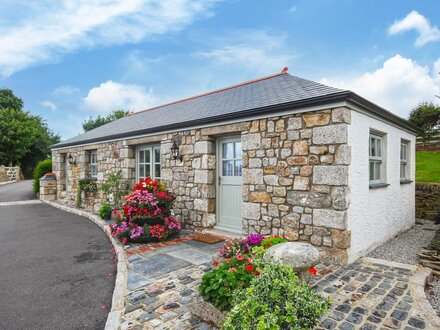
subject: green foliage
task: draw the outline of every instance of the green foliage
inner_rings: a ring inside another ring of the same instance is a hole
[[[129,114],[129,112],[121,109],[117,110],[115,110],[106,116],[101,117],[99,114],[96,118],[89,117],[89,119],[83,122],[82,125],[85,132],[91,130],[109,123],[121,118],[122,118]]]
[[[103,203],[102,203],[98,212],[98,213],[101,218],[105,218],[111,216],[112,212],[112,208],[110,204],[105,202]]]
[[[427,182],[440,183],[440,152],[428,151],[416,151],[416,182]]]
[[[59,136],[54,134],[47,126],[46,122],[40,116],[34,116],[23,110],[23,101],[14,95],[12,91],[7,89],[0,89],[0,164],[17,166],[20,165],[25,177],[30,177],[34,168],[38,162],[47,158],[50,156],[49,146],[55,143],[59,142]]]
[[[305,284],[298,284],[298,278],[289,266],[276,264],[266,265],[261,275],[253,280],[249,288],[242,291],[237,291],[234,297],[234,305],[227,317],[222,329],[229,330],[241,329],[246,330],[256,329],[261,330],[269,329],[271,330],[280,329],[312,329],[319,321],[321,316],[329,307],[331,303],[329,299],[325,300],[316,292],[311,289]]]
[[[52,161],[51,159],[47,159],[39,162],[34,170],[33,175],[33,190],[36,195],[38,193],[40,188],[40,184],[39,179],[46,174],[52,172]]]
[[[440,124],[440,106],[435,104],[431,102],[423,102],[416,107],[412,110],[409,116],[409,121],[418,126],[421,130],[420,134],[418,134],[422,137],[424,145],[435,133],[439,132]]]
[[[12,90],[8,89],[0,89],[0,109],[4,109],[9,108],[13,109],[22,110],[23,108],[23,103],[22,99],[15,96]]]
[[[76,205],[79,209],[82,205],[82,192],[85,192],[85,194],[88,194],[96,192],[98,190],[96,182],[95,182],[88,178],[86,178],[78,181],[77,195]]]
[[[199,291],[204,298],[209,301],[218,308],[222,310],[229,310],[233,303],[233,294],[237,291],[248,287],[253,279],[259,274],[257,267],[250,259],[244,258],[240,260],[234,257],[220,264],[217,268],[205,274],[199,287]]]
[[[121,206],[121,201],[123,197],[129,193],[129,182],[122,179],[122,171],[120,170],[116,172],[109,174],[106,179],[101,186],[102,191],[106,194],[106,197],[108,201],[112,200],[113,206],[119,209]]]

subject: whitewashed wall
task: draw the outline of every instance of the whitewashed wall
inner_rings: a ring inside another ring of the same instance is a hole
[[[358,112],[352,110],[352,123],[349,127],[349,143],[352,147],[352,159],[349,171],[350,203],[348,214],[348,228],[351,232],[351,246],[349,250],[349,261],[353,261],[358,257],[367,253],[396,235],[414,225],[415,221],[415,182],[407,184],[400,184],[400,143],[402,138],[411,141],[410,152],[411,156],[410,165],[411,180],[415,181],[415,136],[401,129]],[[386,133],[386,172],[388,187],[369,189],[369,137],[370,129],[377,130]]]

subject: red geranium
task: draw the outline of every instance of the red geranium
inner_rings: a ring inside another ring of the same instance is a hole
[[[308,269],[308,272],[314,276],[318,275],[317,274],[317,269],[314,267],[310,267],[312,268]]]
[[[250,272],[254,270],[254,267],[252,265],[248,265],[247,267],[246,265],[246,270]]]

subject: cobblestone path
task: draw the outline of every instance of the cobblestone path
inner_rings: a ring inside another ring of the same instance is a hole
[[[210,269],[211,256],[219,247],[221,243],[214,246],[194,241],[187,237],[178,241],[132,248],[128,251],[129,259],[128,292],[126,296],[125,314],[121,324],[121,329],[217,329],[189,313],[189,305],[197,294],[197,288],[204,273]],[[330,310],[316,329],[341,329],[345,330],[360,329],[403,329],[407,330],[424,329],[435,329],[429,321],[424,319],[419,306],[415,301],[410,289],[410,279],[414,274],[416,266],[397,264],[366,258],[347,266],[339,266],[324,264],[318,266],[319,275],[312,279],[311,286],[325,295],[329,295],[333,303]]]
[[[364,261],[358,261],[350,265],[342,267],[327,265],[319,265],[318,270],[320,275],[313,278],[310,284],[315,289],[329,295],[333,303],[330,311],[317,329],[341,329],[345,330],[360,329],[402,329],[409,330],[429,328],[419,310],[415,308],[414,299],[410,291],[409,278],[414,275],[415,266],[404,267],[392,266]]]

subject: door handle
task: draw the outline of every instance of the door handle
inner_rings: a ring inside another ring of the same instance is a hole
[[[221,176],[219,176],[218,179],[218,183],[220,186],[221,182]]]

